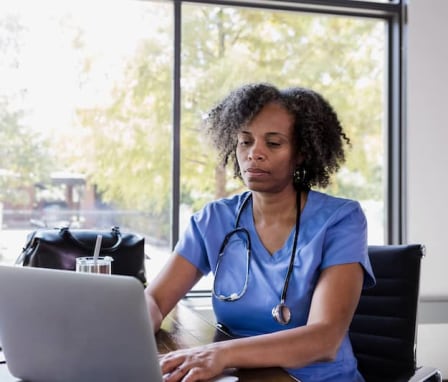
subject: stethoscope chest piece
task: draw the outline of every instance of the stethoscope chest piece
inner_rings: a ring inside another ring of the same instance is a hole
[[[279,324],[286,325],[290,322],[291,318],[291,312],[289,308],[285,305],[283,301],[282,301],[272,309],[272,315],[273,317]]]

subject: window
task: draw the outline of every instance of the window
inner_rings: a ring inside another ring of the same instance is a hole
[[[181,168],[182,202],[193,210],[200,207],[206,201],[240,191],[243,187],[212,160],[216,155],[200,142],[201,134],[194,128],[211,103],[216,102],[233,88],[245,82],[256,81],[268,81],[283,87],[298,85],[315,89],[329,99],[339,114],[347,132],[353,143],[346,165],[330,187],[329,192],[360,200],[369,216],[371,242],[383,242],[384,180],[385,156],[384,133],[386,47],[385,24],[383,20],[357,18],[346,16],[320,15],[300,12],[272,11],[268,12],[264,9],[240,8],[210,5],[183,5],[181,86],[182,92],[182,152]]]
[[[400,241],[402,218],[400,140],[401,128],[400,57],[401,25],[401,4],[377,2],[328,1],[327,5],[294,2],[270,3],[257,1],[235,4],[200,1],[188,2],[122,0],[106,1],[41,0],[38,7],[30,0],[7,0],[0,4],[0,200],[2,207],[0,237],[0,262],[11,264],[18,255],[27,235],[35,226],[70,224],[74,227],[108,227],[115,225],[144,234],[151,259],[147,272],[151,278],[162,265],[191,214],[206,202],[241,190],[241,184],[216,164],[214,152],[204,142],[199,127],[201,116],[231,89],[249,81],[267,81],[282,86],[300,85],[316,89],[334,105],[353,144],[344,167],[333,181],[327,192],[360,200],[368,218],[370,244]]]
[[[74,1],[44,0],[40,2],[10,0],[0,4],[0,79],[2,86],[0,93],[0,163],[1,201],[3,206],[0,261],[12,264],[25,242],[27,233],[37,226],[60,226],[109,228],[113,225],[144,234],[152,251],[165,254],[169,246],[171,175],[170,157],[172,136],[171,117],[173,51],[172,36],[173,24],[172,3],[125,1]]]

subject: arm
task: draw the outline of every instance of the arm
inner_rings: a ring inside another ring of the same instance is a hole
[[[241,343],[241,353],[237,357],[232,350],[232,354],[237,359],[244,360],[244,367],[280,366],[287,368],[295,368],[304,366],[313,362],[333,360],[348,329],[360,297],[363,280],[363,271],[360,265],[356,263],[333,266],[323,271],[314,292],[308,321],[305,326],[262,336],[246,338]],[[273,350],[267,354],[262,350],[266,346]]]
[[[308,321],[305,326],[269,334],[215,343],[203,347],[175,352],[166,356],[162,362],[162,371],[172,373],[166,381],[172,382],[176,381],[191,382],[210,378],[219,374],[226,368],[236,367],[245,368],[278,366],[286,368],[295,367],[301,367],[317,361],[328,361],[333,359],[347,331],[358,303],[363,281],[363,270],[357,262],[329,267],[322,272],[314,292]]]
[[[180,255],[174,253],[170,258],[165,266],[152,282],[146,287],[145,295],[150,315],[153,321],[154,331],[158,331],[163,319],[174,307],[177,303],[192,287],[202,276],[202,273],[194,266]]]

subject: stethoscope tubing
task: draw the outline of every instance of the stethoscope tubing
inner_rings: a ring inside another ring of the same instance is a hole
[[[297,209],[295,230],[294,234],[293,247],[291,253],[290,260],[280,298],[280,303],[272,309],[272,314],[275,320],[280,324],[285,325],[289,323],[291,318],[291,314],[290,310],[285,303],[290,279],[292,275],[300,228],[301,210],[301,193],[299,190],[296,195],[296,203]],[[243,201],[238,211],[234,228],[231,232],[227,233],[220,247],[215,273],[215,280],[219,269],[224,249],[232,235],[237,232],[241,231],[246,235],[248,242],[248,248],[246,268],[246,279],[243,288],[240,292],[232,294],[228,296],[220,295],[216,294],[214,284],[212,290],[213,295],[220,300],[229,302],[236,301],[244,295],[246,291],[248,283],[249,267],[251,252],[251,240],[250,235],[247,229],[239,226],[239,224],[242,212],[250,199],[252,198],[252,194],[250,193]]]

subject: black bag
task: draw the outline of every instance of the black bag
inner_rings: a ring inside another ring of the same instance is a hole
[[[51,229],[39,229],[28,235],[27,242],[16,262],[25,266],[70,270],[76,270],[76,258],[93,256],[97,236],[102,234],[102,242],[99,256],[109,256],[113,258],[111,274],[134,276],[146,286],[145,265],[144,237],[131,233],[121,233],[119,227],[114,227],[109,231],[81,229],[71,229],[64,227]]]

